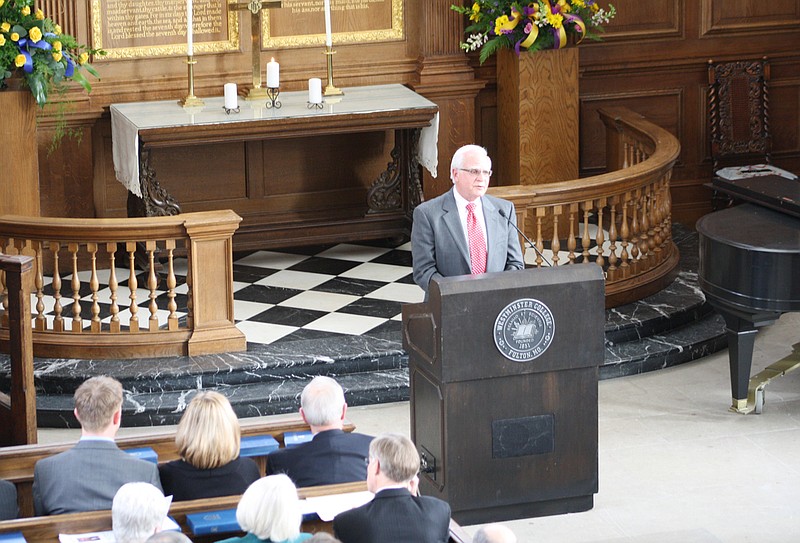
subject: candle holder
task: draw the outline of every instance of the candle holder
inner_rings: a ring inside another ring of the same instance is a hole
[[[333,47],[328,44],[324,53],[327,57],[327,84],[323,91],[323,96],[337,96],[344,95],[343,91],[333,85],[333,55],[337,52],[331,48]]]
[[[307,104],[307,109],[323,109],[324,105],[323,102],[312,102],[308,101]]]
[[[266,91],[267,93],[268,100],[266,103],[266,109],[276,108],[275,109],[281,108],[282,104],[277,99],[280,93],[279,87],[267,87]]]
[[[201,107],[205,105],[203,101],[195,96],[194,93],[193,68],[197,61],[194,60],[193,55],[187,55],[188,77],[188,95],[178,103],[185,108],[196,107]]]
[[[233,113],[236,114],[240,113],[240,107],[238,106],[235,108],[228,108],[224,106],[222,107],[225,112],[225,113],[229,115]]]

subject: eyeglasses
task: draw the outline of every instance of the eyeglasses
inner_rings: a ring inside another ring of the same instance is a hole
[[[473,168],[470,169],[458,168],[460,170],[468,173],[475,177],[481,175],[487,177],[491,177],[492,173],[492,170],[485,170]]]

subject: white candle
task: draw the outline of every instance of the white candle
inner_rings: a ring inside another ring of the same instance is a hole
[[[320,78],[311,78],[308,80],[309,90],[309,97],[308,102],[314,104],[318,104],[322,103],[322,86]]]
[[[331,21],[331,15],[330,0],[324,0],[325,31],[326,33],[326,46],[332,46]]]
[[[193,0],[187,0],[187,56],[193,56]]]
[[[266,79],[267,87],[274,88],[279,88],[279,64],[272,57],[271,62],[267,63],[266,74]]]
[[[238,106],[237,85],[234,83],[226,83],[224,86],[224,107],[228,109],[236,109]]]

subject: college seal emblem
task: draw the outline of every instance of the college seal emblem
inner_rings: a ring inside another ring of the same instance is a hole
[[[553,316],[548,306],[538,300],[532,299],[518,299],[505,307],[498,315],[494,324],[493,335],[497,349],[507,358],[515,362],[528,362],[542,355],[549,347],[553,340],[555,329],[555,324]]]

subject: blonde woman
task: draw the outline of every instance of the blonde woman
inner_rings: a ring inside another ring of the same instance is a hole
[[[181,459],[167,463],[159,468],[162,485],[165,495],[173,494],[173,500],[178,501],[241,494],[261,476],[253,459],[239,457],[240,445],[240,428],[238,419],[229,402],[222,394],[212,391],[202,391],[194,396],[179,422],[176,437],[176,443]]]
[[[226,539],[218,543],[298,543],[311,538],[312,534],[300,532],[302,515],[295,485],[287,475],[280,474],[265,477],[255,482],[243,494],[236,511],[236,518],[243,531],[247,532],[245,536]]]

